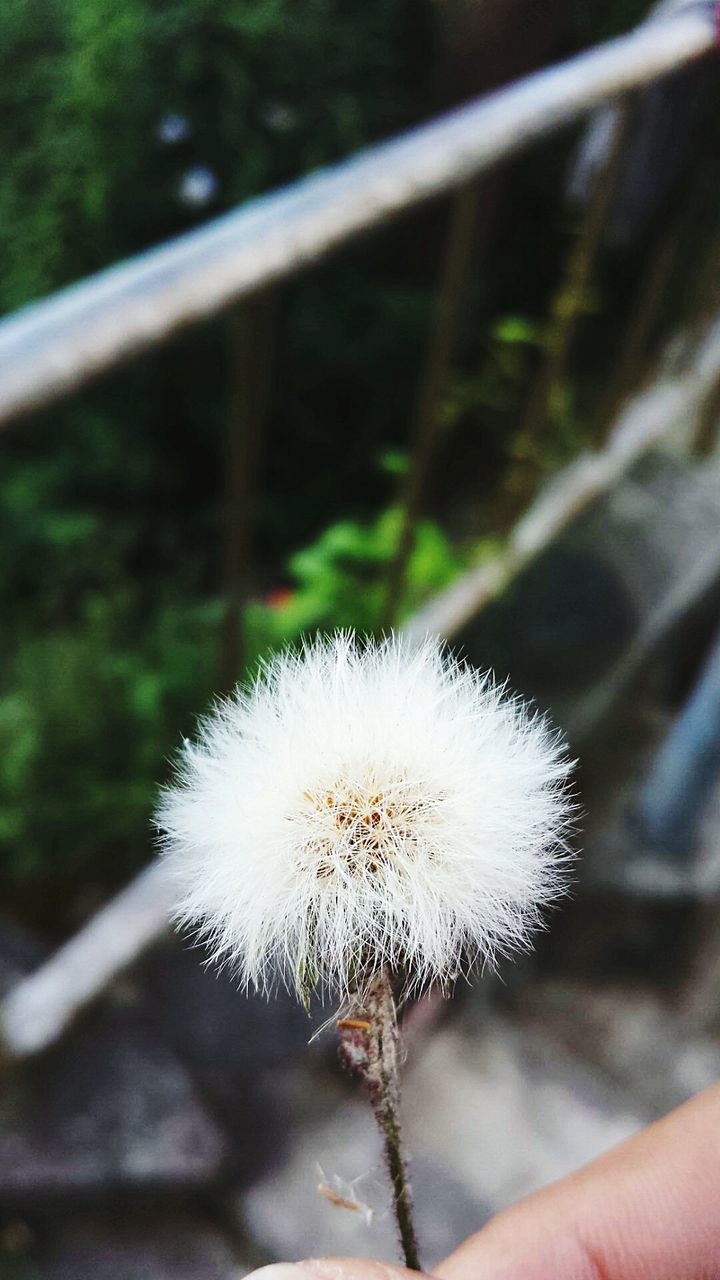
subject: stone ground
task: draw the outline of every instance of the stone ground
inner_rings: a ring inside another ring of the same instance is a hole
[[[4,1073],[0,1119],[0,1276],[6,1280],[237,1280],[265,1261],[336,1252],[395,1258],[394,1229],[388,1214],[380,1144],[365,1102],[336,1068],[332,1028],[308,1045],[310,1025],[291,1003],[244,999],[224,980],[200,968],[197,955],[168,940],[75,1029],[66,1044],[30,1067]],[[652,988],[572,983],[546,973],[509,991],[490,981],[446,1004],[427,1005],[425,1021],[413,1014],[404,1089],[405,1124],[425,1263],[430,1267],[499,1209],[589,1160],[720,1075],[720,1041],[700,1030]],[[0,930],[1,971],[23,969],[36,953],[16,930]],[[317,1189],[320,1183],[357,1202],[356,1211],[337,1208]]]

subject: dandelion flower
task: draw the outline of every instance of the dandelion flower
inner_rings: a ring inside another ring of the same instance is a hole
[[[393,980],[402,974],[406,988],[416,990],[435,980],[447,986],[460,971],[525,943],[541,909],[563,886],[568,821],[567,758],[559,736],[493,680],[452,659],[433,639],[416,646],[394,635],[380,643],[340,633],[273,657],[250,688],[220,702],[201,725],[198,741],[184,745],[175,783],[164,791],[157,818],[167,862],[181,897],[176,915],[208,936],[218,961],[234,966],[244,983],[267,989],[279,978],[297,989],[304,1001],[316,986],[349,997],[349,1015],[337,1021],[341,1062],[364,1082],[384,1142],[393,1206],[406,1266],[421,1271],[400,1122],[399,1041]]]
[[[253,685],[220,702],[201,725],[197,742],[184,744],[175,782],[164,791],[157,816],[166,860],[179,892],[178,918],[208,937],[217,960],[234,966],[243,983],[267,989],[279,978],[304,993],[315,986],[341,994],[361,990],[382,969],[405,974],[407,986],[416,990],[435,980],[447,983],[463,970],[525,944],[543,906],[563,887],[569,812],[566,752],[556,732],[490,678],[451,658],[434,639],[415,646],[397,636],[378,642],[340,633],[270,659]]]

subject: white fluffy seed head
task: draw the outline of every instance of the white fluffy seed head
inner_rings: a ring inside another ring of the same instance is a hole
[[[405,974],[407,986],[417,989],[432,981],[448,982],[462,970],[526,943],[542,906],[563,889],[568,858],[566,842],[571,806],[567,792],[568,760],[559,735],[485,676],[449,658],[433,639],[412,646],[400,638],[360,642],[341,632],[272,658],[251,688],[222,701],[201,724],[198,742],[184,744],[175,783],[164,791],[157,816],[165,856],[179,892],[178,920],[196,927],[211,942],[216,959],[234,966],[243,982],[267,989],[278,977],[304,994],[315,986],[343,994],[362,985],[383,965]]]

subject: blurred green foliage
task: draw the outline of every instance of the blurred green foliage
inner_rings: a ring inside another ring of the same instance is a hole
[[[169,755],[217,688],[222,605],[222,464],[228,380],[227,324],[220,319],[172,342],[83,394],[2,435],[0,449],[0,866],[13,887],[94,882],[106,888],[148,857],[148,816]],[[439,49],[432,0],[369,0],[354,6],[335,0],[99,0],[5,0],[0,7],[0,110],[4,142],[0,186],[0,310],[13,309],[409,125],[436,108],[430,88]],[[257,520],[253,595],[245,622],[248,664],[272,646],[331,625],[377,628],[399,527],[397,491],[408,462],[408,436],[445,222],[432,208],[368,237],[279,290],[270,411]],[[443,449],[459,434],[482,439],[483,465],[473,482],[488,490],[513,462],[514,423],[548,337],[543,318],[565,250],[565,226],[557,217],[570,140],[553,141],[506,177],[513,219],[499,218],[492,265],[473,279],[457,369],[443,401]],[[452,579],[468,556],[491,549],[496,508],[475,516],[474,539],[461,555],[431,519],[420,524],[400,616]],[[602,8],[582,2],[568,15],[568,47],[629,26],[644,6],[631,0]],[[559,389],[549,436],[531,465],[544,470],[576,447],[583,431],[571,385]],[[438,487],[432,509],[442,517],[456,497]]]
[[[110,880],[147,856],[146,833],[150,806],[164,762],[210,700],[217,677],[217,638],[224,605],[219,601],[187,602],[173,594],[156,602],[141,630],[136,627],[137,601],[130,598],[127,592],[87,595],[72,625],[38,634],[31,630],[6,660],[0,703],[0,845],[10,879],[20,882],[46,873],[65,880],[89,871]],[[397,546],[400,512],[392,508],[372,523],[344,522],[330,527],[317,542],[290,558],[291,587],[248,605],[246,620],[249,665],[272,647],[339,624],[372,632],[378,625],[384,601],[386,570]],[[435,525],[421,521],[409,569],[401,616],[432,590],[447,585],[462,563]]]
[[[367,632],[374,632],[380,625],[386,598],[388,571],[397,547],[401,525],[401,511],[392,507],[370,524],[346,521],[333,525],[312,546],[293,555],[289,567],[299,586],[278,609],[278,621],[282,634],[293,638],[316,628],[354,627]],[[419,521],[407,574],[404,597],[398,612],[399,620],[421,603],[428,593],[445,587],[461,568],[463,562],[436,525],[429,521]]]
[[[100,595],[84,600],[82,611],[72,626],[25,638],[5,668],[3,684],[7,691],[0,698],[0,842],[11,878],[22,879],[42,873],[61,880],[89,870],[109,877],[146,855],[145,827],[154,777],[182,726],[189,729],[187,710],[190,699],[211,691],[218,606],[170,604],[154,610],[141,636],[127,634],[128,599]]]
[[[225,326],[219,321],[116,374],[100,386],[6,435],[0,446],[0,614],[0,864],[12,882],[115,881],[147,856],[149,812],[167,757],[216,687],[221,619],[222,457],[227,375]],[[0,109],[5,147],[0,186],[0,309],[14,308],[411,123],[420,113],[427,33],[422,11],[402,0],[371,0],[355,8],[330,0],[198,0],[10,0],[0,7]],[[407,429],[405,410],[430,297],[429,286],[387,266],[396,252],[392,237],[362,247],[284,291],[274,359],[282,374],[272,391],[272,438],[266,453],[257,551],[260,600],[248,608],[247,657],[319,625],[373,623],[366,576],[378,576],[392,551],[392,514],[373,522],[397,484],[392,468],[378,471],[373,458]],[[454,557],[429,525],[419,539],[408,598],[447,578]],[[212,179],[205,204],[183,200],[183,184],[198,168]],[[261,601],[278,580],[293,586],[282,608]],[[291,568],[285,568],[290,549],[312,540]]]

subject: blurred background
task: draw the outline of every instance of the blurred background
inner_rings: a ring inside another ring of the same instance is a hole
[[[0,1277],[11,1280],[230,1280],[267,1261],[330,1252],[396,1256],[370,1111],[337,1069],[332,1030],[307,1043],[328,1013],[244,997],[202,966],[202,954],[168,934],[153,872],[150,815],[173,750],[215,693],[229,688],[275,646],[322,628],[440,630],[457,650],[548,710],[570,737],[584,814],[574,895],[550,915],[535,952],[443,1000],[431,996],[407,1010],[406,1118],[424,1257],[429,1267],[499,1208],[580,1164],[720,1076],[720,453],[720,205],[718,65],[712,55],[682,68],[343,247],[329,258],[170,340],[55,404],[8,423],[0,437],[0,984],[3,1057],[0,1079]],[[354,8],[333,0],[247,0],[7,0],[0,11],[0,306],[7,314],[260,195],[628,29],[648,16],[645,0],[368,0]],[[357,1204],[336,1208],[318,1184]]]

